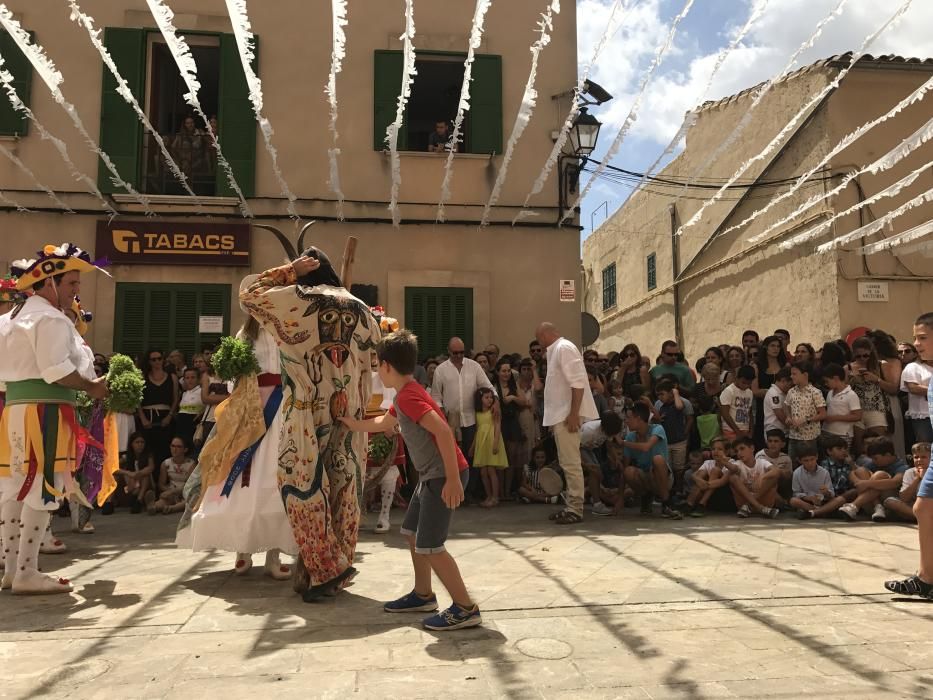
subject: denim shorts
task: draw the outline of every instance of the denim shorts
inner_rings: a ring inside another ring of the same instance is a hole
[[[411,498],[400,532],[405,535],[415,535],[415,552],[419,554],[428,554],[445,552],[445,545],[453,512],[444,502],[441,496],[446,480],[446,476],[420,481]],[[469,479],[469,470],[462,470],[460,474],[461,483],[465,490]]]
[[[928,467],[920,484],[917,495],[920,498],[933,499],[933,468]]]

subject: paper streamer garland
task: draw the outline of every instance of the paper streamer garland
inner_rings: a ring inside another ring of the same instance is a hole
[[[20,25],[6,6],[0,2],[0,23],[23,53],[51,92],[53,97],[69,116],[75,127],[81,134],[90,150],[94,151],[103,162],[112,176],[112,181],[115,186],[124,189],[133,196],[142,207],[147,215],[152,215],[148,198],[141,194],[122,178],[110,158],[90,135],[73,105],[65,99],[60,87],[63,82],[63,77],[46,55],[42,47],[34,43],[29,35]]]
[[[636,119],[648,85],[672,43],[679,25],[689,12],[695,0],[687,0],[681,11],[673,20],[666,38],[659,47],[653,60],[645,74],[629,113],[599,166],[594,171],[572,206],[568,209],[566,213],[562,212],[560,222],[561,224],[569,218],[574,210],[578,207],[595,182],[597,178],[606,168],[618,151],[625,137]]]
[[[296,220],[300,218],[295,207],[296,196],[291,192],[278,163],[278,153],[272,142],[273,129],[270,120],[262,115],[263,101],[261,81],[253,69],[252,64],[255,58],[254,49],[255,40],[247,13],[246,0],[226,0],[226,5],[231,21],[241,63],[249,90],[249,97],[258,124],[264,140],[265,147],[270,156],[272,168],[281,193],[287,199],[287,209],[291,217]]]
[[[559,0],[549,0],[548,6],[538,22],[539,37],[532,45],[530,49],[532,56],[531,65],[522,98],[495,182],[484,209],[480,226],[488,226],[491,209],[498,201],[515,148],[530,120],[537,102],[537,91],[534,86],[536,81],[538,63],[541,52],[551,41],[550,33],[553,29],[554,15],[560,12]]]
[[[470,90],[472,78],[472,67],[475,57],[475,50],[481,45],[485,18],[487,12],[493,0],[476,0],[472,23],[467,56],[464,62],[464,73],[457,112],[448,148],[436,220],[440,222],[445,221],[445,205],[451,195],[450,187],[452,179],[454,156],[457,146],[461,141],[461,131],[466,112],[470,109]]]
[[[229,183],[239,199],[239,207],[243,217],[252,218],[252,213],[236,180],[230,164],[223,155],[220,143],[203,109],[197,96],[200,90],[200,83],[197,76],[197,66],[186,40],[178,34],[173,24],[174,12],[161,0],[146,0],[147,4],[186,85],[189,91],[184,96],[185,101],[191,106],[202,120],[216,150],[217,162],[226,174]]]
[[[415,62],[416,57],[413,41],[416,32],[413,15],[413,0],[405,0],[405,30],[400,38],[403,43],[403,68],[401,88],[397,103],[396,119],[387,127],[386,142],[389,148],[391,167],[391,191],[389,208],[394,226],[398,227],[400,220],[400,214],[398,208],[398,200],[401,181],[401,168],[398,150],[398,138],[401,128],[407,103],[410,96],[413,78],[417,73]]]
[[[70,19],[82,25],[87,32],[92,43],[100,55],[104,64],[112,74],[117,83],[116,91],[132,108],[145,129],[152,135],[161,152],[163,158],[175,178],[184,189],[188,195],[195,199],[198,210],[203,212],[203,204],[191,188],[187,178],[171,155],[161,135],[153,126],[123,77],[119,71],[108,50],[100,39],[101,29],[94,29],[94,21],[92,17],[83,12],[75,0],[67,0],[71,11]]]
[[[344,220],[344,195],[340,182],[338,158],[341,150],[338,146],[339,135],[337,127],[338,111],[338,105],[336,81],[338,75],[342,70],[342,63],[346,55],[346,35],[344,27],[348,25],[346,0],[331,0],[332,24],[332,48],[330,72],[325,89],[330,113],[328,127],[331,133],[331,146],[328,150],[329,169],[328,184],[337,199],[337,216],[340,221]]]
[[[678,229],[675,235],[682,235],[684,231],[699,222],[705,210],[720,199],[725,191],[732,185],[756,162],[763,160],[780,146],[785,137],[789,135],[800,121],[831,92],[835,90],[873,43],[887,28],[904,14],[911,5],[912,0],[904,0],[895,12],[874,32],[867,37],[857,51],[853,53],[850,64],[839,71],[833,80],[811,98],[758,154],[744,162],[711,198],[705,201],[689,220]]]

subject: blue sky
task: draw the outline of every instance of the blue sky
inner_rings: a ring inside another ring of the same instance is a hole
[[[684,113],[700,102],[733,94],[779,74],[795,51],[841,0],[695,0],[692,9],[680,24],[673,43],[648,85],[635,123],[611,163],[630,170],[645,171],[662,152],[681,125]],[[669,31],[671,20],[681,12],[687,0],[625,0],[612,26],[620,28],[598,59],[590,77],[616,97],[609,103],[590,109],[604,124],[594,158],[601,159],[629,113],[650,63]],[[834,54],[854,50],[894,12],[903,0],[843,0],[842,13],[827,24],[815,45],[802,54],[795,68]],[[914,0],[902,19],[885,31],[867,51],[875,55],[893,53],[905,56],[933,57],[933,0]],[[591,59],[594,47],[608,25],[612,0],[577,0],[578,60],[581,70]],[[605,218],[607,202],[610,217],[632,190],[617,184],[598,180],[584,200],[581,214],[582,238],[589,236],[593,212],[597,229]],[[719,52],[731,42],[748,19],[753,6],[765,8],[739,45],[729,54],[706,91]],[[732,173],[706,172],[703,177],[728,178]]]

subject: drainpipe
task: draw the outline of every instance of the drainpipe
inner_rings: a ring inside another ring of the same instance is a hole
[[[672,204],[668,206],[670,218],[671,242],[672,268],[672,279],[674,283],[672,286],[675,339],[683,352],[684,347],[683,326],[681,316],[680,291],[680,286],[677,282],[680,275],[679,245],[679,241],[676,235],[677,228],[676,219],[676,206]]]

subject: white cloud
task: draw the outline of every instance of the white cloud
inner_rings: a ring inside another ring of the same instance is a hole
[[[703,16],[703,2],[697,2],[687,25],[682,27],[675,39],[675,51],[669,54],[656,78],[649,84],[640,118],[629,136],[666,146],[682,122],[683,115],[699,101],[720,50],[747,19],[750,2],[734,3],[735,7],[727,26],[710,26]],[[739,46],[726,59],[705,99],[717,99],[751,87],[778,73],[816,25],[839,0],[771,0],[766,11]],[[681,9],[681,1],[627,0],[636,6],[624,15],[622,28],[604,51],[591,76],[616,97],[597,111],[606,128],[600,140],[609,143],[628,113],[645,70],[667,32],[669,19]],[[849,0],[841,16],[827,25],[817,44],[801,56],[798,67],[829,56],[854,50],[895,11],[897,4],[870,0]],[[873,55],[892,54],[924,58],[933,56],[933,40],[928,29],[933,26],[933,1],[915,0],[901,21],[885,32],[869,50]],[[611,0],[582,0],[578,5],[578,49],[581,65],[589,60],[593,46],[606,27]],[[698,51],[699,32],[704,32],[704,44],[709,47],[709,38],[716,38],[716,47],[708,52]]]

